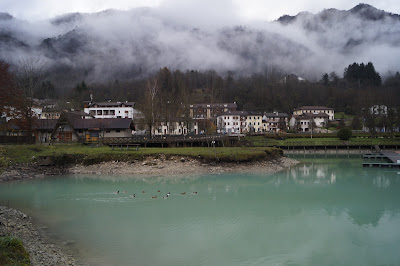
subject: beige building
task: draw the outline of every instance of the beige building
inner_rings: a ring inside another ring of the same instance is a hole
[[[251,114],[251,113],[246,116],[246,120],[244,125],[245,131],[246,132],[254,133],[263,132],[263,115],[259,113],[255,113]]]

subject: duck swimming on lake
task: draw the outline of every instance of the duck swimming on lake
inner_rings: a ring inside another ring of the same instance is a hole
[[[152,199],[156,199],[158,197],[156,196],[152,196]]]
[[[198,194],[198,192],[192,192],[192,194]]]
[[[135,194],[129,196],[132,198],[136,197],[135,196]]]
[[[187,193],[185,192],[179,194],[184,195]]]

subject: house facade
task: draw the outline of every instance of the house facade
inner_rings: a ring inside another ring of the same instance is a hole
[[[234,101],[234,103],[215,103],[193,104],[189,105],[189,109],[190,117],[194,119],[211,119],[216,120],[218,116],[224,113],[232,111],[236,111],[237,107],[237,105]]]
[[[184,122],[180,121],[180,122],[176,121],[170,122],[162,122],[157,126],[156,126],[154,130],[153,135],[182,135],[193,134],[197,134],[199,133],[198,122],[195,121],[188,124]]]
[[[301,132],[318,131],[323,127],[327,125],[329,119],[329,115],[325,113],[304,113],[300,115],[293,115],[289,121],[289,125],[291,129],[296,130]]]
[[[141,113],[138,110],[134,109],[135,103],[133,102],[102,102],[96,103],[93,102],[89,103],[84,103],[84,112],[89,114],[95,118],[101,119],[112,118],[128,118],[132,120]]]
[[[248,112],[242,111],[231,111],[222,114],[217,117],[217,133],[226,134],[238,134],[243,133],[246,127],[246,122],[248,114]]]
[[[272,112],[274,113],[264,113],[262,120],[263,126],[263,131],[268,132],[272,132],[276,133],[282,130],[287,130],[289,121],[289,115],[286,113]]]
[[[260,113],[249,113],[246,117],[246,119],[244,123],[245,132],[254,133],[262,132],[263,130],[263,122],[262,124],[263,115]]]
[[[297,115],[298,116],[304,114],[318,114],[323,113],[328,115],[328,119],[330,120],[334,120],[334,109],[332,108],[321,106],[303,106],[293,111],[293,115]]]

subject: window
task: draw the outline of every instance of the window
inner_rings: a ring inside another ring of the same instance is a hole
[[[97,110],[97,115],[102,115],[102,110]]]
[[[115,131],[118,133],[121,131],[118,129]]]

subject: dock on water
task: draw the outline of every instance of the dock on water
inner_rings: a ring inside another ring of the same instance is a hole
[[[383,161],[379,162],[366,162],[362,163],[363,167],[390,167],[388,168],[396,167],[400,167],[400,154],[395,152],[387,151],[382,151],[379,153],[371,153],[363,155],[364,160],[365,159],[379,159]]]

